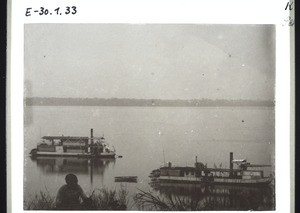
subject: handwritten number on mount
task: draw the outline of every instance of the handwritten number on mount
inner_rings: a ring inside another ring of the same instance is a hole
[[[77,13],[77,11],[75,6],[72,6],[72,7],[66,7],[66,11],[65,14],[70,14],[68,13],[75,14]],[[71,13],[71,8],[72,8],[73,11]]]
[[[66,7],[66,11],[65,14],[69,14],[70,12],[70,7]]]
[[[47,15],[49,12],[49,10],[42,7],[39,8],[41,9],[39,15]]]
[[[40,11],[39,15],[43,15],[44,11],[44,8],[42,7],[40,7]]]
[[[54,15],[52,14],[59,15],[66,14],[66,15],[70,14],[75,15],[77,12],[77,7],[75,6],[67,6],[66,5],[65,10],[60,7],[58,7],[54,9],[49,9],[42,7],[41,6],[38,10],[30,7],[31,8],[26,8],[25,15],[27,18],[35,13],[39,15],[39,16],[50,15]],[[63,10],[65,11],[62,11]]]
[[[53,10],[55,11],[57,15],[59,15],[59,11],[60,7],[57,8]]]
[[[39,15],[45,15],[43,14],[47,15],[48,14],[48,10],[46,9],[45,11],[45,8],[41,7],[41,12],[39,12]]]
[[[76,14],[77,12],[76,7],[74,6],[72,6],[73,11],[72,14]]]

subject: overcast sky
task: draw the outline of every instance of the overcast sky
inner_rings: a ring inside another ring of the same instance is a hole
[[[275,68],[275,27],[271,25],[163,25],[98,24],[26,24],[25,29],[25,79],[26,95],[30,97],[52,97],[113,98],[176,99],[251,99],[274,100]]]

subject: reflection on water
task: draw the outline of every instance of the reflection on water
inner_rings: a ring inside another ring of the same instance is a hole
[[[167,198],[172,197],[176,199],[178,196],[190,199],[192,202],[196,202],[198,210],[275,210],[275,200],[274,185],[254,187],[244,186],[216,185],[184,184],[161,183],[151,182],[150,185],[159,196],[163,198]],[[95,176],[103,178],[106,170],[110,166],[114,167],[116,163],[116,159],[90,159],[71,157],[52,157],[40,156],[38,157],[31,157],[31,163],[36,165],[41,172],[45,174],[60,174],[73,173],[79,175],[89,176],[90,184],[93,185],[93,180]]]
[[[115,159],[91,159],[71,157],[63,158],[65,157],[53,157],[40,156],[36,157],[30,157],[32,162],[36,164],[38,169],[39,169],[45,174],[52,174],[50,173],[58,174],[73,173],[75,174],[90,175],[90,180],[92,184],[93,181],[93,176],[96,175],[102,177],[104,176],[105,171],[110,165],[114,166],[116,161]]]
[[[199,156],[199,162],[207,163],[209,167],[223,163],[223,168],[229,168],[228,160],[228,153],[233,152],[237,159],[247,158],[249,162],[256,164],[267,164],[273,166],[263,173],[267,176],[275,171],[275,160],[274,156],[275,144],[275,108],[245,107],[201,107],[197,108],[177,107],[105,107],[35,106],[25,108],[24,143],[24,199],[33,196],[41,191],[48,191],[52,196],[56,196],[59,187],[65,184],[65,174],[72,173],[77,175],[80,184],[85,192],[89,194],[96,189],[119,189],[123,183],[115,182],[115,177],[122,176],[138,176],[137,183],[126,183],[130,198],[134,197],[139,190],[150,191],[148,174],[155,168],[159,168],[166,161],[170,161],[174,166],[195,165],[195,156]],[[123,158],[114,160],[100,159],[93,161],[68,157],[40,157],[36,159],[29,159],[28,154],[37,144],[42,136],[64,135],[85,136],[89,133],[90,128],[94,128],[96,135],[105,134],[111,144]],[[174,190],[173,195],[178,194],[179,188]],[[235,192],[247,194],[249,190]],[[264,196],[255,192],[254,197]],[[250,206],[255,209],[254,200]],[[135,206],[130,206],[129,209],[136,210]],[[265,198],[271,200],[272,196]]]
[[[151,183],[151,187],[162,196],[166,198],[179,196],[189,198],[192,202],[196,202],[198,206],[198,210],[275,210],[275,200],[274,185],[262,186],[255,187],[251,186],[242,186],[220,185],[210,185],[188,184],[157,183]]]

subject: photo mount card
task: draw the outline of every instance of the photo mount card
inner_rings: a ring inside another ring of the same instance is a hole
[[[141,4],[134,1],[118,4],[127,10],[120,11],[107,2],[95,3],[58,4],[53,2],[41,6],[37,3],[28,1],[23,7],[13,6],[12,11],[23,10],[22,19],[12,22],[12,30],[20,34],[11,34],[12,48],[11,81],[11,178],[11,205],[11,212],[39,210],[133,210],[148,211],[184,210],[235,211],[255,210],[280,212],[292,210],[290,191],[292,185],[290,160],[293,142],[289,136],[291,84],[289,35],[293,22],[288,13],[291,4],[284,3],[281,11],[282,19],[277,19],[278,12],[269,8],[270,16],[265,19],[261,10],[249,3],[257,13],[257,18],[250,17],[244,8],[222,11],[212,17],[202,8],[210,8],[208,3],[194,4],[183,7],[182,1],[157,6],[157,2]],[[113,205],[102,206],[108,192],[124,196],[112,198]],[[70,177],[75,177],[76,188],[70,186]],[[98,11],[102,12],[92,18],[88,14]],[[203,14],[198,14],[192,5],[196,6]],[[153,204],[161,199],[161,207]],[[232,18],[227,15],[228,11],[232,11]]]

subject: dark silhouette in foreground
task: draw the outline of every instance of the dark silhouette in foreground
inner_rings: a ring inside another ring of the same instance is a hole
[[[56,197],[52,195],[47,191],[41,191],[35,194],[24,202],[24,210],[68,210],[69,208],[73,208],[70,210],[127,210],[129,200],[128,191],[126,187],[121,186],[121,188],[117,190],[115,188],[114,190],[105,188],[93,190],[92,194],[87,198],[83,200],[80,197],[80,204],[73,205],[69,207],[58,205],[56,208],[57,203],[55,198]]]
[[[58,191],[56,199],[56,209],[59,210],[79,210],[83,208],[83,204],[86,205],[89,201],[89,200],[83,191],[80,185],[78,185],[78,180],[76,175],[72,174],[68,174],[65,178],[66,184],[61,187]]]

